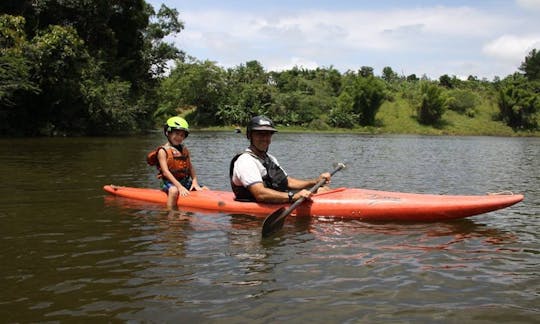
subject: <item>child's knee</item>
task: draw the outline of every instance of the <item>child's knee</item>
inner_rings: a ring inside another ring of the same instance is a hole
[[[171,196],[178,196],[179,192],[178,188],[175,186],[171,186],[168,190],[168,195]]]

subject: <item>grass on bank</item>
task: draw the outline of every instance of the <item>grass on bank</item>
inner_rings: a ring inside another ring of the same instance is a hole
[[[289,126],[277,125],[278,130],[286,132],[312,132],[349,133],[380,134],[404,134],[427,135],[449,135],[456,136],[460,135],[469,136],[540,136],[540,131],[515,131],[500,121],[493,120],[499,111],[496,104],[486,101],[482,101],[481,105],[475,107],[475,115],[472,117],[449,110],[444,113],[441,123],[435,126],[423,125],[417,122],[414,110],[406,100],[400,99],[392,102],[386,101],[379,110],[376,116],[376,126],[362,127],[357,127],[350,129],[327,127],[311,127]],[[224,131],[235,131],[235,126],[221,126],[215,127],[204,128],[204,130]],[[243,127],[242,132],[246,131]]]

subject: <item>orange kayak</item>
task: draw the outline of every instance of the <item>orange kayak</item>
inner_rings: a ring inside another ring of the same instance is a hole
[[[355,219],[373,221],[436,221],[462,218],[489,212],[507,207],[516,204],[524,199],[523,195],[510,193],[469,196],[461,195],[440,195],[391,192],[351,188],[339,188],[326,192],[313,195],[311,200],[303,203],[296,209],[293,215],[300,216],[324,216],[347,219]],[[246,214],[260,216],[266,216],[282,206],[289,206],[285,204],[273,204],[235,201],[233,192],[206,190],[204,191],[192,191],[188,197],[178,197],[178,208],[228,213]],[[127,187],[111,185],[105,185],[104,190],[117,196],[162,204],[166,204],[167,196],[163,191],[156,189]]]

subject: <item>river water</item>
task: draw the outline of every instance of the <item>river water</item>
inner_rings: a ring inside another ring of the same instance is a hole
[[[540,239],[540,138],[381,136],[342,134],[276,134],[270,150],[293,177],[313,177],[332,168],[334,162],[347,161],[348,169],[335,175],[331,185],[398,191],[445,194],[476,194],[511,191],[525,194],[525,201],[506,209],[452,222],[411,223],[344,221],[328,219],[288,219],[283,230],[270,240],[261,240],[262,219],[246,215],[196,212],[167,213],[163,206],[110,197],[101,188],[106,184],[156,188],[155,170],[145,164],[146,153],[164,141],[162,134],[157,133],[142,137],[93,138],[1,139],[0,229],[0,317],[3,322],[81,322],[96,321],[242,323],[298,322],[337,323],[375,322],[379,323],[488,322],[534,323],[540,316]],[[224,132],[193,132],[187,139],[201,182],[214,189],[228,189],[228,166],[231,156],[248,145],[244,135]]]

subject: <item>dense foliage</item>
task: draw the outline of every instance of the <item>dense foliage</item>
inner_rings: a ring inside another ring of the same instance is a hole
[[[159,120],[175,114],[187,114],[189,120],[199,125],[244,125],[251,115],[266,114],[281,125],[294,125],[319,129],[327,129],[332,127],[351,128],[381,125],[376,115],[383,104],[401,98],[405,98],[412,109],[411,114],[420,124],[438,127],[445,125],[444,116],[448,109],[472,119],[477,115],[478,106],[486,102],[497,102],[500,112],[492,116],[517,130],[538,130],[539,109],[536,109],[538,92],[534,82],[519,74],[491,82],[470,76],[466,81],[444,75],[437,82],[426,78],[418,79],[415,75],[399,76],[389,67],[384,67],[382,77],[374,76],[372,68],[362,67],[358,72],[348,71],[343,74],[331,67],[311,70],[298,68],[279,72],[265,72],[259,62],[251,61],[233,68],[223,69],[212,62],[193,59],[188,62],[178,62],[169,77],[162,82],[160,107],[156,114]]]
[[[421,127],[444,128],[449,113],[473,120],[479,113],[479,107],[494,106],[497,110],[491,117],[517,131],[536,131],[540,126],[540,53],[533,49],[521,64],[520,71],[503,79],[495,78],[492,82],[471,76],[464,80],[445,74],[436,81],[414,75],[400,76],[387,65],[377,77],[369,66],[342,73],[332,67],[306,69],[297,67],[283,71],[266,71],[258,61],[250,61],[231,68],[223,68],[213,62],[184,57],[184,53],[164,40],[167,36],[179,33],[184,27],[176,10],[162,6],[158,12],[143,0],[101,0],[85,1],[63,0],[5,0],[0,3],[0,135],[95,135],[133,133],[153,128],[172,115],[183,114],[193,126],[212,126],[245,125],[252,115],[266,114],[280,125],[308,127],[315,129],[346,128],[376,129],[384,124],[378,116],[384,105],[394,103],[396,107],[410,106],[408,118]]]
[[[420,87],[421,97],[420,103],[417,107],[418,121],[423,124],[431,125],[436,123],[440,121],[442,116],[445,111],[446,107],[446,99],[443,94],[443,89],[440,87],[438,85],[426,82],[422,82]]]
[[[5,0],[0,3],[0,135],[85,135],[134,132],[153,126],[152,117],[155,107],[157,85],[168,60],[181,59],[183,53],[163,40],[168,34],[181,32],[183,26],[176,11],[163,6],[157,14],[144,0],[105,0],[83,1],[61,0]]]
[[[515,129],[537,129],[540,122],[538,117],[540,112],[540,80],[535,80],[529,81],[523,76],[517,73],[512,76],[507,78],[500,87],[499,94],[499,99],[500,117],[506,124]]]

